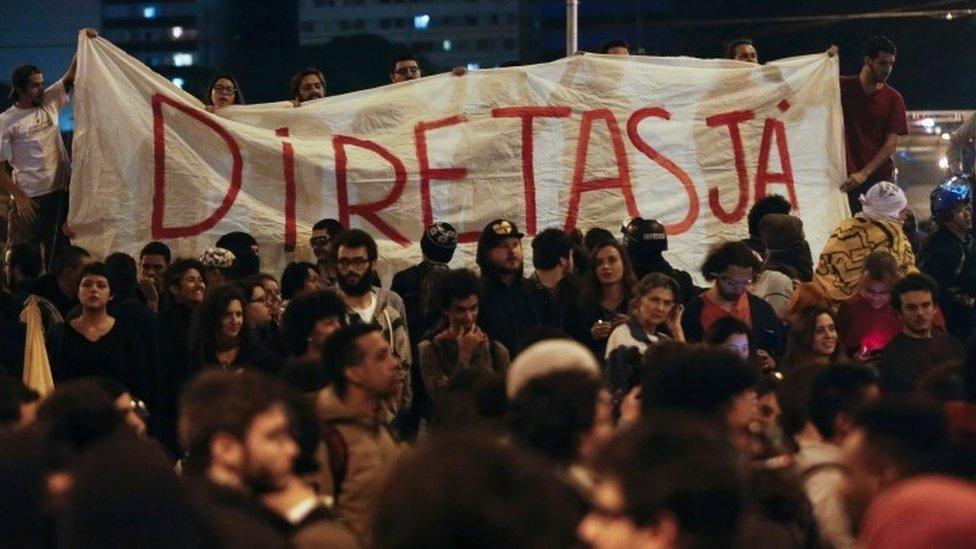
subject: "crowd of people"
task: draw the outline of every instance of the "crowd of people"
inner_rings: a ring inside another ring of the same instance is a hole
[[[36,67],[14,70],[14,107],[0,115],[3,189],[14,196],[0,303],[0,540],[13,547],[531,547],[970,547],[976,536],[976,318],[971,181],[960,174],[932,191],[930,235],[911,220],[905,193],[891,180],[891,150],[906,129],[903,100],[885,81],[895,60],[894,44],[879,36],[865,46],[862,71],[841,81],[853,215],[835,229],[815,262],[800,220],[782,195],[761,196],[748,213],[748,238],[715,243],[695,277],[667,262],[668,233],[658,220],[633,217],[615,231],[546,229],[533,236],[530,276],[522,254],[525,235],[512,219],[493,219],[479,234],[476,265],[451,269],[459,233],[443,220],[423,228],[420,263],[381,281],[376,267],[384,261],[371,234],[329,218],[315,223],[309,242],[315,259],[289,263],[280,276],[263,269],[259,243],[244,231],[225,234],[198,257],[174,258],[165,242],[148,242],[136,258],[120,252],[100,258],[62,239],[67,158],[57,133],[56,113],[68,99],[75,67],[46,91]],[[297,73],[290,86],[295,106],[325,96],[325,76],[310,68]],[[204,100],[212,112],[244,99],[232,74],[216,76]],[[391,81],[420,77],[417,59],[405,55],[391,65]],[[755,44],[742,39],[729,46],[729,58],[758,63]],[[625,42],[609,43],[603,53],[628,54]],[[38,369],[50,373],[53,384],[36,383]]]

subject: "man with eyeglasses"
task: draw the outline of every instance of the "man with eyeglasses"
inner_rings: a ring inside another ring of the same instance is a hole
[[[322,71],[313,67],[306,67],[295,74],[290,81],[290,91],[293,107],[299,107],[304,103],[316,99],[324,98],[326,93],[326,79]]]
[[[325,218],[316,222],[313,226],[309,243],[316,260],[316,264],[321,279],[330,287],[335,285],[337,275],[333,255],[332,241],[344,228],[338,220],[330,218]]]
[[[751,328],[751,337],[757,348],[775,357],[780,354],[782,338],[782,326],[772,307],[764,300],[748,292],[755,276],[761,268],[760,260],[746,243],[739,241],[729,241],[721,244],[710,250],[702,266],[702,273],[707,281],[712,282],[712,287],[693,299],[686,305],[682,324],[687,342],[701,342],[704,333],[716,320],[731,315],[743,322]]]
[[[383,335],[404,369],[408,372],[413,361],[403,302],[400,296],[394,292],[373,286],[378,253],[376,241],[367,233],[359,229],[348,229],[339,234],[335,239],[337,282],[339,295],[346,307],[346,324],[376,324],[380,326]],[[402,421],[412,406],[411,375],[404,375],[401,389],[389,403],[392,414]]]
[[[394,60],[391,68],[390,79],[392,83],[397,83],[421,78],[422,74],[419,62],[413,55],[402,55]]]
[[[390,82],[397,83],[421,78],[423,75],[418,59],[412,54],[406,54],[398,57],[391,63]],[[455,76],[464,76],[467,72],[467,68],[463,66],[454,66],[450,72]]]

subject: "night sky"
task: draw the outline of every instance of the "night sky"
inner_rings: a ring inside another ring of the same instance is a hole
[[[762,0],[743,1],[699,0],[620,0],[609,11],[629,11],[642,14],[642,35],[649,53],[718,56],[723,41],[741,35],[754,36],[763,60],[824,50],[831,42],[841,45],[842,73],[856,73],[860,64],[859,47],[872,34],[885,33],[899,45],[899,55],[890,83],[903,93],[909,110],[934,109],[976,109],[976,58],[971,51],[976,39],[976,17],[945,21],[943,17],[854,21],[838,23],[661,27],[663,21],[769,17],[774,16],[846,13],[916,7],[923,4],[917,0],[860,0],[856,2],[833,0],[796,0],[789,2]],[[85,26],[99,27],[101,2],[97,0],[32,1],[0,0],[2,19],[0,37],[0,82],[7,83],[11,69],[19,63],[31,62],[41,67],[48,81],[52,81],[65,70],[75,48],[77,30]],[[629,23],[599,24],[593,19],[608,10],[607,5],[596,0],[581,3],[581,47],[592,46],[586,36],[625,34],[622,29],[636,20],[632,14],[624,20]],[[557,16],[565,2],[561,0],[546,0],[546,11]],[[938,2],[940,8],[972,7],[974,2]],[[558,26],[550,32],[560,33]],[[587,27],[588,15],[593,22]]]

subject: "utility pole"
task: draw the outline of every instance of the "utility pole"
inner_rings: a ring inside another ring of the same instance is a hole
[[[578,12],[579,0],[566,0],[566,56],[574,55],[578,49]]]

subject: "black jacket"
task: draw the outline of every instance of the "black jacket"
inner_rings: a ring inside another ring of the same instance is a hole
[[[963,241],[945,227],[940,227],[928,240],[923,248],[919,263],[921,270],[933,278],[940,287],[939,304],[946,319],[948,329],[953,335],[962,340],[966,339],[972,327],[976,326],[976,308],[973,303],[976,299],[976,253],[972,236]]]
[[[510,286],[506,285],[496,276],[487,276],[482,278],[484,286],[484,292],[479,309],[479,324],[491,340],[497,341],[506,347],[513,357],[520,351],[526,334],[534,327],[546,324],[545,311],[556,311],[555,301],[552,296],[536,291],[530,281],[522,277],[516,278]]]
[[[779,357],[782,351],[783,341],[783,326],[772,307],[764,300],[750,293],[748,295],[752,328],[751,339],[755,348],[764,350],[774,357]],[[682,321],[682,326],[686,340],[690,343],[696,343],[701,341],[705,333],[701,323],[701,316],[703,309],[703,296],[699,295],[690,301],[686,306]]]
[[[428,261],[424,261],[418,264],[396,273],[392,280],[391,290],[396,293],[402,298],[407,316],[407,327],[412,350],[416,351],[417,344],[424,339],[425,335],[437,322],[441,315],[430,302],[431,285],[438,271],[445,271],[449,268],[445,265]]]

